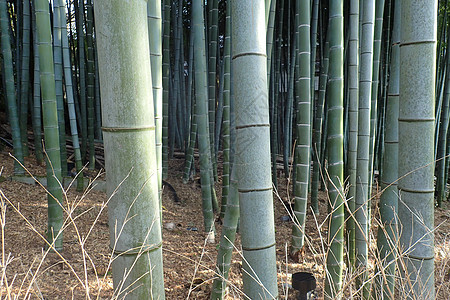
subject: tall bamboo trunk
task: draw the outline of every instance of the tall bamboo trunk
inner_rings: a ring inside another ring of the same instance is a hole
[[[83,178],[84,180],[82,171],[83,167],[81,154],[79,141],[75,107],[72,82],[72,70],[70,60],[70,56],[67,33],[66,24],[66,17],[65,8],[63,0],[53,0],[59,2],[59,6],[61,22],[63,24],[62,31],[62,46],[63,56],[64,78],[66,95],[68,108],[70,127],[72,137],[72,141],[74,152],[76,170],[78,174],[77,181],[77,190],[82,191],[84,187]]]
[[[381,187],[383,191],[379,202],[380,215],[382,226],[379,226],[377,237],[377,246],[379,258],[382,263],[381,267],[384,271],[384,276],[378,275],[376,281],[375,295],[379,295],[377,299],[395,299],[395,279],[398,236],[398,164],[394,163],[398,161],[398,124],[399,102],[399,90],[400,48],[400,31],[401,1],[397,0],[394,5],[394,21],[392,37],[392,49],[390,69],[390,75],[388,95],[386,111],[386,117],[383,165],[383,171],[381,174]]]
[[[54,64],[55,86],[57,106],[59,133],[61,164],[62,174],[67,176],[67,156],[66,147],[65,124],[63,85],[62,51],[62,28],[59,5],[59,1],[53,1],[53,52]]]
[[[343,264],[344,228],[344,199],[343,184],[344,180],[343,143],[343,64],[343,2],[338,0],[330,0],[329,5],[329,45],[330,49],[329,56],[330,61],[329,76],[327,131],[328,165],[328,195],[331,206],[331,214],[329,223],[328,238],[329,251],[327,252],[325,282],[325,299],[333,299],[341,297]]]
[[[42,164],[44,158],[42,148],[42,133],[41,126],[42,128],[41,109],[41,99],[40,82],[39,57],[39,53],[37,39],[36,23],[35,10],[35,4],[33,1],[32,6],[32,12],[31,16],[32,20],[33,36],[34,67],[33,84],[33,114],[32,118],[34,139],[35,151],[35,156],[38,164]]]
[[[105,152],[105,160],[107,188],[107,194],[110,199],[108,205],[108,214],[110,233],[110,245],[114,255],[112,267],[114,289],[116,298],[135,299],[165,299],[162,259],[162,238],[161,233],[155,139],[155,123],[153,105],[151,69],[149,51],[147,16],[147,1],[139,0],[128,1],[112,0],[95,0],[95,13],[98,47],[99,71],[101,84],[103,129]]]
[[[196,102],[196,118],[198,126],[198,138],[200,161],[200,169],[202,193],[202,201],[205,231],[208,235],[208,241],[213,243],[215,230],[214,223],[214,219],[211,195],[211,176],[212,172],[211,167],[211,155],[208,124],[208,107],[206,66],[204,20],[203,17],[203,2],[200,0],[195,0],[192,7],[193,11],[192,17],[193,25],[194,43],[195,51],[194,55],[195,71],[195,90],[197,99]]]
[[[369,174],[370,130],[371,102],[372,73],[373,67],[373,44],[374,32],[375,0],[368,0],[361,3],[361,53],[359,95],[358,122],[357,160],[355,210],[356,225],[355,236],[356,268],[360,274],[357,278],[357,287],[363,287],[361,296],[365,299],[369,296],[370,285],[367,281],[368,277],[368,272],[367,268],[368,260],[369,230],[369,221],[370,217],[369,206],[369,182],[371,178]]]
[[[61,162],[58,123],[56,93],[55,89],[54,66],[49,8],[48,1],[44,0],[38,0],[35,4],[37,31],[39,54],[40,72],[42,99],[42,106],[45,148],[47,156],[46,163],[47,174],[48,204],[48,219],[47,240],[57,252],[63,249],[63,236],[61,230],[63,223],[63,213],[62,192],[61,185],[62,181],[61,170]]]
[[[296,23],[298,27],[298,38],[296,56],[297,54],[298,65],[295,88],[297,103],[296,145],[295,150],[295,175],[294,190],[295,202],[294,209],[295,223],[292,229],[292,238],[291,255],[298,257],[301,249],[304,245],[304,237],[306,218],[308,194],[308,189],[310,177],[310,156],[311,132],[310,125],[311,111],[310,107],[311,103],[311,72],[310,68],[311,64],[310,57],[311,52],[310,31],[310,5],[309,1],[296,1],[296,12],[298,13]]]
[[[351,214],[355,212],[356,179],[357,159],[358,129],[359,86],[359,0],[353,0],[350,2],[349,21],[349,37],[348,70],[349,105],[349,124],[348,147],[347,174],[349,178],[347,200],[348,198],[348,209]],[[355,223],[353,214],[347,220],[347,246],[351,265],[355,264]]]
[[[23,24],[22,29],[22,47],[21,72],[20,92],[19,96],[20,102],[21,137],[22,139],[24,156],[29,156],[28,143],[28,130],[27,126],[28,114],[28,104],[29,86],[30,68],[29,70],[30,62],[30,26],[31,22],[30,15],[30,0],[24,0],[23,3],[23,15],[22,20]]]
[[[216,72],[217,56],[218,22],[218,0],[212,0],[207,2],[209,6],[211,2],[210,13],[211,19],[207,21],[209,21],[209,32],[208,39],[209,43],[208,56],[208,109],[209,121],[210,143],[211,155],[213,172],[215,181],[217,178],[217,161],[216,154],[214,148],[215,135],[216,95]]]
[[[233,47],[232,51],[233,81],[236,115],[236,154],[235,158],[240,202],[240,223],[244,261],[243,266],[243,292],[251,299],[278,298],[274,222],[271,173],[269,116],[267,88],[267,74],[264,1],[232,1],[232,27]]]
[[[224,71],[223,113],[223,137],[222,141],[223,145],[223,161],[222,184],[222,196],[220,218],[224,218],[228,199],[230,184],[230,175],[231,171],[230,154],[231,141],[230,128],[230,121],[231,117],[230,110],[231,70],[231,4],[227,3],[226,18],[226,28],[224,50],[224,61],[223,65]]]
[[[398,214],[402,230],[400,238],[400,245],[403,257],[401,269],[404,289],[401,296],[404,299],[434,299],[435,295],[434,280],[434,166],[434,115],[435,87],[437,12],[437,1],[415,2],[403,0],[401,6],[400,80],[399,121],[399,148],[398,175],[400,179],[398,186],[400,198]]]

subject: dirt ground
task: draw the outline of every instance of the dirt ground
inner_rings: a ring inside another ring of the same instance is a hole
[[[2,269],[0,300],[8,293],[22,299],[65,299],[111,299],[113,295],[112,277],[109,267],[111,252],[109,246],[106,200],[106,193],[94,190],[79,193],[70,187],[65,194],[66,206],[72,210],[71,216],[73,220],[66,222],[64,233],[64,250],[60,255],[45,252],[42,236],[47,228],[47,197],[43,187],[9,180],[13,169],[13,161],[8,153],[11,149],[5,148],[0,154],[0,188],[6,208],[2,210],[2,237]],[[167,189],[163,192],[163,224],[174,222],[175,229],[163,229],[163,253],[166,299],[208,299],[214,274],[218,244],[206,244],[201,209],[201,186],[195,182],[183,184],[181,179],[184,160],[175,158],[170,161],[168,182],[174,187],[181,202],[175,203],[173,193]],[[325,242],[327,234],[326,213],[326,193],[320,192],[321,213],[316,219],[309,213],[306,228],[308,245],[301,263],[294,263],[287,255],[292,225],[290,221],[283,221],[282,217],[288,214],[282,202],[288,200],[286,179],[280,174],[278,190],[274,195],[277,261],[280,299],[295,299],[295,292],[290,288],[287,293],[285,288],[291,284],[291,273],[302,271],[312,272],[317,279],[318,297],[322,298]],[[449,267],[450,257],[450,212],[445,209],[436,209],[436,266],[435,277],[438,299],[450,299]],[[235,250],[229,281],[233,284],[228,291],[228,299],[245,299],[241,292],[242,286],[241,254]],[[33,175],[45,174],[45,168],[37,165],[33,158],[26,158],[25,166]],[[346,295],[350,297],[352,284],[348,284]],[[220,197],[220,181],[215,187]],[[240,249],[239,234],[235,248]],[[217,222],[217,232],[220,233],[221,227]],[[349,274],[344,280],[351,281]],[[187,230],[196,227],[197,231]]]

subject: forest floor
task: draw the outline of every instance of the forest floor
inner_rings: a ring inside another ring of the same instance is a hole
[[[0,299],[5,298],[8,293],[14,297],[28,299],[111,299],[113,295],[112,277],[109,265],[111,256],[106,203],[106,193],[92,189],[83,193],[76,192],[74,187],[67,189],[65,195],[66,207],[72,207],[71,221],[67,221],[64,233],[64,251],[59,254],[45,252],[43,236],[47,228],[47,196],[44,187],[10,180],[13,169],[13,160],[8,153],[12,150],[6,147],[0,154],[0,194],[6,208],[1,210],[2,229],[2,261],[7,263],[2,265]],[[182,181],[184,158],[172,158],[169,164],[169,175],[167,180],[175,189],[180,202],[175,202],[174,194],[167,188],[163,193],[163,224],[174,223],[174,229],[163,229],[163,253],[166,299],[208,299],[213,279],[221,224],[216,223],[217,236],[215,244],[206,244],[201,206],[201,190],[197,180],[184,185]],[[293,197],[287,194],[287,181],[281,173],[278,179],[278,189],[274,194],[277,263],[280,299],[295,299],[296,291],[285,288],[290,286],[292,273],[303,271],[312,272],[316,278],[319,300],[323,297],[324,252],[327,233],[327,224],[325,220],[327,209],[325,192],[320,192],[320,215],[314,217],[309,212],[306,226],[307,244],[300,263],[296,263],[287,255],[293,222],[282,220],[288,214],[283,202]],[[438,299],[450,299],[450,210],[435,208],[436,265],[435,280]],[[232,262],[227,299],[245,299],[242,293],[242,270],[239,235],[238,234]],[[32,175],[45,175],[45,168],[36,164],[34,158],[26,158],[25,167]],[[346,271],[344,275],[345,298],[350,298],[354,290],[353,275]],[[88,173],[93,177],[99,175],[97,180],[104,178],[100,170]],[[372,206],[376,215],[376,203],[379,195],[376,190]],[[220,181],[215,187],[220,200]],[[372,250],[376,243],[372,237]],[[370,267],[374,265],[373,254]]]

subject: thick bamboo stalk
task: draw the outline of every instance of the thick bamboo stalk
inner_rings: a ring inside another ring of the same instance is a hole
[[[390,69],[390,75],[386,114],[385,139],[385,150],[383,160],[383,171],[381,174],[381,186],[383,190],[379,203],[380,215],[382,226],[379,226],[377,237],[377,245],[378,253],[381,264],[378,268],[383,270],[383,276],[378,275],[375,281],[376,285],[375,291],[376,299],[395,299],[395,281],[398,238],[398,164],[394,163],[398,161],[398,129],[399,97],[400,43],[400,33],[401,1],[397,0],[394,5],[394,21],[392,37],[392,49]]]
[[[104,138],[107,188],[110,236],[110,246],[113,250],[114,257],[112,268],[115,297],[129,299],[165,299],[162,259],[162,238],[161,234],[155,140],[155,125],[153,105],[152,84],[149,50],[147,16],[147,1],[141,0],[126,1],[116,0],[95,0],[95,14],[102,101],[103,132]]]
[[[400,297],[404,299],[434,299],[435,295],[434,278],[434,164],[434,119],[436,51],[437,11],[437,1],[415,2],[403,0],[401,4],[400,82],[399,119],[399,149],[398,174],[400,179],[398,187],[401,201],[399,201],[399,219],[402,229],[400,244],[403,258],[400,270],[404,288]]]
[[[264,1],[250,1],[242,0],[232,2],[232,28],[233,46],[232,53],[233,75],[233,82],[236,110],[236,155],[235,159],[240,203],[240,227],[244,260],[243,265],[243,292],[251,299],[278,298],[274,221],[271,171],[270,148],[269,139],[270,135],[267,81],[267,73],[264,9]]]
[[[295,171],[294,194],[295,198],[294,211],[294,225],[292,228],[291,255],[297,258],[304,244],[309,181],[310,179],[310,163],[311,159],[310,155],[311,137],[311,115],[311,111],[310,107],[311,103],[311,63],[310,59],[311,51],[310,12],[310,5],[309,1],[302,1],[296,0],[296,20],[298,40],[296,53],[298,64],[295,87],[297,106],[296,140],[295,149]]]

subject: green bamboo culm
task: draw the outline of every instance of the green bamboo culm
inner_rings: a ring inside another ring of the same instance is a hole
[[[436,166],[436,193],[437,203],[438,207],[442,207],[442,203],[446,197],[446,183],[445,179],[447,178],[446,173],[446,160],[447,140],[449,120],[450,89],[450,55],[447,55],[446,58],[447,65],[446,74],[445,81],[446,79],[442,104],[441,115],[441,123],[439,127],[438,146],[436,150],[437,155]]]
[[[52,41],[48,0],[37,0],[35,3],[35,8],[37,31],[37,37],[39,53],[40,73],[42,100],[42,108],[46,157],[48,200],[48,221],[47,238],[49,243],[53,245],[55,251],[60,251],[63,249],[63,235],[61,230],[63,223],[63,210],[61,182],[62,182],[60,149],[57,108],[56,98]]]
[[[437,14],[438,1],[415,2],[408,0],[402,0],[401,5],[400,83],[399,116],[398,175],[400,179],[398,185],[400,200],[398,204],[398,211],[399,221],[402,227],[399,246],[405,252],[401,253],[404,263],[400,270],[400,278],[403,288],[399,296],[403,299],[435,299],[434,270],[434,205],[434,138],[436,58]]]
[[[448,136],[449,116],[450,94],[450,56],[447,51],[446,56],[442,55],[446,61],[442,61],[442,66],[439,65],[441,55],[438,56],[437,68],[439,68],[444,72],[445,70],[445,77],[441,76],[442,79],[437,79],[437,83],[440,83],[441,86],[445,86],[443,92],[440,96],[437,96],[438,100],[438,107],[436,113],[436,137],[435,141],[436,145],[435,149],[436,169],[436,197],[438,207],[442,207],[442,202],[445,201],[447,192],[446,184],[448,177],[448,165],[449,159],[446,155],[448,150]],[[442,24],[446,24],[447,12],[447,0],[445,4],[445,11],[443,14],[442,20],[438,26],[442,26],[442,31],[446,30],[449,25],[445,26]],[[438,45],[442,45],[444,41],[440,40]],[[442,39],[443,33],[441,32],[440,36]]]
[[[349,177],[347,199],[349,216],[346,223],[348,257],[349,263],[353,267],[355,263],[355,223],[354,218],[355,206],[356,184],[357,155],[358,133],[358,119],[359,97],[359,10],[360,0],[351,0],[349,10],[349,33],[348,68],[349,110],[348,114],[349,122],[348,148],[347,173]]]
[[[217,53],[218,25],[218,0],[211,0],[207,2],[210,7],[210,11],[209,14],[211,18],[209,20],[209,31],[208,38],[209,42],[208,55],[208,106],[209,124],[210,140],[211,156],[214,179],[216,182],[217,178],[217,155],[214,149],[215,132],[216,106],[216,71],[217,57]]]
[[[191,118],[192,123],[191,126],[189,142],[186,154],[185,167],[183,178],[183,183],[188,183],[191,175],[192,170],[192,166],[194,162],[194,150],[197,139],[197,133],[198,127],[196,118],[195,107],[196,106],[195,99],[193,99],[194,101],[193,102],[194,112]]]
[[[266,30],[269,30],[269,26],[270,12],[270,8],[273,1],[271,0],[265,0],[265,22]]]
[[[150,57],[152,73],[152,79],[153,97],[155,117],[156,133],[156,155],[157,163],[158,185],[160,197],[162,193],[162,94],[163,90],[162,83],[162,38],[161,1],[149,1],[147,8],[148,23],[149,39]]]
[[[370,128],[371,106],[371,98],[373,59],[375,4],[375,0],[368,0],[361,4],[361,13],[360,17],[361,25],[361,51],[359,95],[358,120],[357,162],[356,177],[355,210],[354,210],[356,226],[355,227],[355,265],[358,275],[356,282],[358,289],[362,287],[361,296],[366,300],[369,296],[370,285],[368,282],[368,268],[369,221],[370,217],[369,208],[369,190],[370,186],[369,182],[371,178],[369,174],[370,156]]]
[[[162,258],[162,238],[161,233],[155,139],[155,123],[153,107],[152,83],[148,36],[147,11],[147,1],[143,0],[124,1],[118,0],[96,0],[94,6],[98,47],[99,71],[101,85],[103,129],[107,188],[107,194],[110,199],[108,204],[110,236],[110,246],[113,250],[114,259],[112,265],[114,297],[126,299],[165,299]]]
[[[270,11],[269,15],[266,45],[267,65],[267,77],[269,97],[269,107],[271,130],[271,148],[272,170],[272,178],[275,188],[277,188],[277,156],[278,150],[277,141],[276,118],[276,112],[275,81],[275,63],[274,58],[276,53],[272,52],[273,48],[275,29],[275,18],[276,0],[272,0],[270,4]]]
[[[375,151],[376,156],[375,159],[374,164],[378,169],[381,175],[383,171],[383,157],[385,150],[385,143],[384,145],[385,137],[386,111],[388,95],[389,77],[389,67],[391,59],[391,54],[393,23],[394,8],[394,0],[385,1],[385,3],[383,26],[382,43],[382,60],[380,74],[380,92],[382,107],[379,109],[380,113],[380,120],[377,131],[378,131],[378,141],[376,145],[377,149]]]
[[[296,3],[296,21],[298,40],[297,38],[296,52],[298,63],[295,90],[297,101],[297,115],[296,134],[295,155],[295,171],[294,194],[295,198],[294,211],[294,224],[292,228],[291,256],[297,258],[304,245],[308,193],[308,189],[310,176],[310,147],[311,136],[310,121],[311,117],[310,113],[311,97],[311,69],[310,54],[311,56],[310,28],[310,2],[297,0]]]
[[[188,110],[186,114],[190,124],[185,127],[190,131],[189,138],[187,142],[188,148],[187,146],[186,153],[185,166],[183,178],[183,183],[187,183],[191,177],[191,175],[195,173],[195,168],[191,168],[194,162],[194,149],[196,144],[197,138],[197,124],[195,112],[195,97],[191,96],[195,93],[193,82],[194,82],[193,74],[194,54],[194,36],[191,31],[189,38],[189,64],[188,73],[187,94],[186,98],[188,102],[187,107]]]
[[[20,102],[20,117],[21,137],[23,145],[23,152],[24,156],[29,156],[28,141],[27,124],[28,116],[29,86],[30,68],[29,70],[30,62],[30,26],[31,22],[30,13],[30,0],[24,0],[22,8],[22,24],[22,57],[20,65],[21,69],[20,80],[20,92],[19,96]]]
[[[58,117],[59,135],[60,149],[61,163],[61,171],[64,176],[67,175],[67,162],[66,141],[65,128],[63,84],[62,50],[62,28],[59,5],[59,1],[53,1],[53,52],[54,63],[55,81],[55,86],[57,106]]]
[[[315,80],[316,66],[317,44],[317,38],[319,12],[319,0],[313,0],[311,4],[312,7],[311,12],[311,36],[310,40],[311,46],[310,64],[311,64],[310,68],[311,72],[310,88],[311,92],[311,135],[312,137],[314,117],[313,119],[314,111],[315,89]],[[311,180],[309,184],[311,187]]]
[[[376,167],[374,164],[376,155],[375,151],[377,131],[378,98],[380,77],[381,44],[383,27],[383,17],[385,4],[385,0],[376,0],[375,11],[374,31],[373,54],[372,84],[371,91],[371,112],[370,135],[369,158],[369,198],[371,198],[373,181],[373,174]],[[371,222],[369,217],[369,227]],[[371,210],[369,205],[369,214]]]
[[[343,150],[343,61],[343,1],[335,0],[330,0],[329,3],[329,71],[328,103],[327,136],[328,162],[328,195],[332,210],[329,223],[328,238],[329,251],[327,252],[325,282],[325,299],[334,299],[341,297],[343,264],[343,259],[344,239],[343,235],[344,227],[344,196],[343,185],[344,181]]]
[[[222,140],[223,150],[223,161],[222,184],[222,195],[220,217],[221,219],[225,217],[230,185],[230,175],[231,171],[230,156],[230,147],[231,143],[230,130],[230,100],[231,78],[231,4],[227,2],[226,15],[226,29],[224,49],[224,62],[223,66],[224,70],[224,80],[223,103],[223,136]]]
[[[266,43],[264,1],[255,1],[239,0],[232,2],[232,35],[233,39],[232,56],[234,102],[236,117],[236,143],[235,164],[238,184],[240,215],[240,227],[242,247],[244,260],[243,265],[243,292],[249,299],[277,299],[278,295],[274,221],[271,169],[269,115],[267,80]]]
[[[381,186],[383,193],[381,194],[379,206],[382,226],[378,226],[377,241],[377,249],[380,261],[382,262],[383,276],[378,275],[375,280],[375,285],[374,294],[376,295],[375,299],[395,299],[395,283],[398,236],[398,164],[394,163],[398,161],[398,124],[399,102],[399,90],[400,48],[400,34],[401,0],[396,0],[394,6],[394,13],[391,54],[390,73],[386,111],[385,139],[384,144],[385,149],[383,159],[383,171],[381,174]]]
[[[94,44],[94,80],[95,92],[94,96],[95,108],[95,133],[94,137],[99,140],[103,142],[103,138],[101,128],[101,104],[100,85],[98,71],[98,53],[97,51],[95,41]]]
[[[200,170],[202,194],[202,204],[205,230],[208,234],[208,242],[214,242],[215,232],[211,185],[211,178],[212,170],[210,142],[209,138],[210,136],[208,126],[208,99],[207,94],[208,90],[207,86],[206,67],[204,20],[203,13],[203,1],[199,0],[194,0],[192,8],[192,28],[194,36],[194,46],[195,50],[194,54],[196,109],[196,118],[198,126],[198,139],[200,162]]]
[[[311,182],[311,207],[315,214],[319,215],[318,196],[319,187],[321,179],[320,171],[323,167],[321,163],[321,155],[323,146],[322,143],[322,132],[327,132],[323,128],[323,114],[327,88],[329,61],[329,35],[327,33],[323,49],[323,58],[321,62],[319,82],[318,100],[315,104],[315,109],[313,125],[312,148],[313,168]]]
[[[163,115],[162,124],[162,179],[166,179],[168,175],[169,144],[169,130],[168,126],[169,122],[169,92],[170,70],[170,14],[171,16],[170,7],[170,0],[164,0],[164,13],[163,20],[164,24],[163,29],[163,50],[162,73],[163,98],[162,109],[162,117]]]
[[[80,148],[75,107],[72,80],[72,71],[70,53],[66,23],[66,17],[65,6],[63,0],[53,0],[59,4],[60,15],[62,27],[62,53],[63,57],[64,79],[69,118],[75,162],[76,171],[78,175],[77,178],[77,191],[81,191],[84,189],[83,166]]]
[[[186,99],[187,103],[186,108],[186,127],[189,132],[191,132],[191,121],[193,113],[193,106],[194,98],[193,96],[195,92],[193,88],[193,80],[194,50],[194,36],[191,31],[189,35],[188,60],[188,74],[186,88]]]
[[[188,148],[186,149],[186,153],[185,166],[183,178],[183,183],[187,183],[192,176],[195,172],[195,168],[191,168],[194,162],[194,150],[197,140],[197,124],[195,110],[195,97],[192,96],[195,94],[194,85],[193,67],[194,63],[194,34],[191,33],[189,36],[189,64],[188,71],[187,94],[186,98],[188,103],[187,104],[187,119],[190,123],[185,126],[190,132],[189,138],[187,142]]]
[[[172,123],[170,128],[171,130],[170,138],[176,142],[181,149],[184,149],[184,116],[185,110],[183,105],[185,104],[184,94],[181,89],[185,86],[182,82],[181,74],[184,69],[181,65],[182,60],[184,63],[184,56],[183,59],[181,53],[185,47],[182,46],[183,42],[182,9],[183,1],[173,1],[172,3],[173,7],[172,12],[174,26],[173,27],[174,42],[173,49],[174,49],[173,78],[172,84],[173,92],[171,96],[173,100],[172,109],[173,107],[173,118],[171,118]],[[175,147],[175,143],[172,143],[171,153],[173,153]]]
[[[276,0],[266,0],[266,10],[269,6],[270,11],[266,12],[266,17],[268,17],[267,30],[266,44],[267,60],[267,81],[269,84],[271,75],[272,57],[273,42],[274,30],[275,18]]]
[[[88,137],[87,113],[86,90],[86,75],[85,52],[85,34],[84,30],[85,18],[85,8],[84,4],[85,0],[79,0],[78,15],[77,34],[77,38],[79,61],[79,90],[81,118],[81,138],[82,136],[81,153],[83,162],[85,162],[87,153]]]
[[[42,128],[41,111],[41,95],[40,86],[39,53],[37,39],[36,25],[35,12],[35,5],[33,1],[32,6],[32,11],[31,15],[33,32],[33,44],[34,66],[33,99],[33,114],[32,119],[36,160],[38,164],[42,164],[44,160],[42,146],[42,133],[41,126]]]
[[[9,32],[10,33],[7,0],[0,0],[0,16],[1,44],[4,68],[4,77],[6,89],[6,96],[8,107],[8,112],[9,120],[12,132],[14,155],[17,160],[14,164],[14,175],[24,175],[24,170],[19,164],[24,162],[22,148],[23,150],[22,144],[19,123],[18,110],[16,100],[13,64]]]
[[[95,169],[95,147],[94,143],[95,121],[94,101],[95,91],[95,83],[94,42],[93,35],[94,31],[93,22],[94,24],[93,15],[92,0],[87,0],[86,5],[86,33],[87,55],[87,112],[88,134],[89,156],[89,163],[88,167],[91,171]]]
[[[223,219],[223,224],[217,259],[217,275],[214,279],[213,286],[210,299],[215,300],[223,299],[226,290],[226,286],[231,265],[232,253],[234,249],[234,245],[238,223],[239,217],[239,196],[237,186],[238,184],[235,177],[236,168],[233,168],[230,180],[230,190],[228,195],[225,215]]]
[[[294,88],[295,76],[295,72],[297,64],[296,46],[297,34],[294,34],[292,47],[288,46],[291,52],[287,59],[290,60],[289,66],[285,69],[288,72],[286,98],[284,110],[283,139],[283,163],[286,177],[290,176],[291,169],[289,161],[294,159],[293,155],[291,155],[292,151],[292,139],[294,108]],[[295,179],[296,169],[294,167],[292,174]],[[294,162],[292,165],[296,164]]]
[[[219,66],[218,65],[219,74],[218,79],[219,77],[219,86],[217,91],[218,95],[217,100],[217,105],[215,125],[215,134],[214,149],[214,153],[219,153],[219,146],[221,137],[221,133],[223,129],[223,125],[224,103],[224,74],[225,76],[224,60],[222,59]],[[216,161],[217,159],[217,154],[216,156]]]
[[[316,72],[317,40],[318,35],[317,33],[318,29],[319,7],[319,0],[312,0],[311,3],[310,40],[310,47],[311,51],[310,58],[310,95],[311,99],[310,104],[310,139],[311,137],[310,146],[310,151],[313,151],[312,142],[313,133],[314,127],[314,115],[316,98],[315,85]],[[311,192],[311,173],[308,182],[308,191]],[[310,163],[313,158],[310,152]]]

